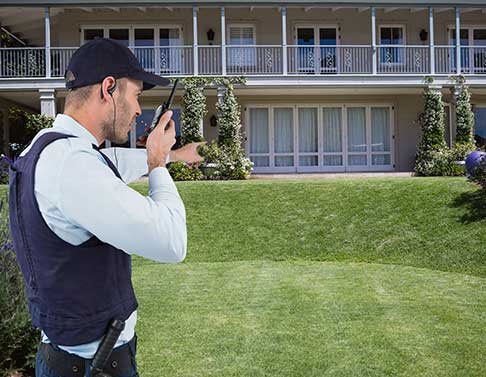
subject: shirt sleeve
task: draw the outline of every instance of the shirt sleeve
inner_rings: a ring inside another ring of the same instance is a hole
[[[116,166],[124,182],[129,183],[138,179],[148,173],[147,156],[147,152],[145,148],[125,148],[118,147],[114,148],[106,148],[101,150]],[[166,158],[166,163],[170,163],[170,154]]]
[[[186,218],[184,205],[173,181],[165,167],[154,168],[149,176],[149,196],[144,196],[132,189],[114,175],[113,171],[103,162],[97,151],[77,150],[70,154],[61,166],[59,208],[65,217],[74,224],[85,229],[103,241],[130,254],[136,254],[159,262],[174,263],[182,261],[186,257],[187,241]]]

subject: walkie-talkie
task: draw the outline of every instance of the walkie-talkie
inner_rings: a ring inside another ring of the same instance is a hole
[[[157,125],[162,115],[171,108],[173,99],[178,82],[177,78],[174,83],[174,85],[170,94],[166,102],[165,102],[156,109],[155,114],[150,126],[145,129],[146,133],[149,134]],[[169,126],[169,122],[165,127],[165,130],[167,130]]]

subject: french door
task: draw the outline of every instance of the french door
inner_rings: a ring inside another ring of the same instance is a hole
[[[267,106],[262,105],[247,107],[247,152],[254,165],[255,172],[321,172],[344,171],[386,171],[393,170],[393,108],[388,105],[283,105]]]
[[[298,47],[294,58],[296,61],[296,65],[299,73],[336,73],[338,65],[337,59],[338,55],[335,47],[338,43],[338,27],[300,26],[296,28],[296,43]]]

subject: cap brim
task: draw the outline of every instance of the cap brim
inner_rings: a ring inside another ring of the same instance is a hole
[[[144,71],[138,71],[140,72],[135,72],[129,75],[129,77],[134,78],[134,79],[143,81],[143,90],[147,90],[151,89],[156,86],[167,86],[170,84],[170,80],[161,76]]]

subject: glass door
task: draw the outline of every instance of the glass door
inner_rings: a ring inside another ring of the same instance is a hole
[[[342,109],[341,107],[324,107],[322,110],[322,131],[321,135],[322,153],[322,167],[326,170],[341,170],[344,165],[343,146],[343,132]]]
[[[270,116],[269,108],[249,108],[248,126],[249,140],[248,146],[249,156],[256,169],[263,168],[270,168],[270,123],[269,114]]]
[[[366,107],[347,107],[347,140],[348,138],[347,149],[348,158],[347,165],[350,167],[366,167],[368,164],[368,139],[366,123]]]
[[[486,29],[473,29],[473,45],[474,45],[472,54],[473,64],[474,73],[486,73]]]
[[[371,107],[371,165],[374,167],[391,166],[391,148],[390,111],[389,107]]]
[[[321,73],[336,73],[337,61],[336,45],[337,45],[337,28],[318,28],[320,49],[320,69]]]
[[[108,34],[108,38],[116,40],[120,43],[127,47],[129,47],[130,43],[129,32],[129,28],[110,28]]]
[[[134,53],[144,68],[146,70],[153,73],[157,72],[155,65],[156,60],[155,55],[155,50],[154,45],[155,41],[154,36],[154,28],[134,28]]]
[[[470,66],[470,55],[468,46],[469,44],[469,29],[460,29],[460,43],[461,49],[460,53],[461,59],[461,68],[462,72],[469,72],[471,67]],[[450,32],[450,40],[451,45],[456,46],[456,29],[451,29]],[[451,57],[453,69],[456,70],[456,55],[454,52]]]
[[[316,64],[316,42],[314,33],[315,31],[313,27],[298,27],[297,30],[297,53],[295,58],[298,73],[315,73],[317,65]]]
[[[281,168],[287,167],[294,168],[294,110],[291,106],[290,108],[274,108],[273,124],[274,128],[274,166]]]
[[[179,28],[159,28],[159,36],[160,72],[168,74],[177,74],[182,72],[183,64],[182,51],[181,47],[176,47],[182,45],[181,32]]]
[[[297,107],[298,127],[298,171],[317,171],[319,166],[318,133],[318,107]]]

